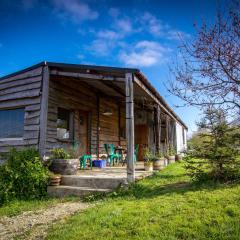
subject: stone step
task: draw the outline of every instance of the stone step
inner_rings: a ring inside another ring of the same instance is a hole
[[[119,187],[120,185],[128,183],[126,181],[126,179],[122,178],[101,177],[86,176],[72,175],[63,175],[61,181],[61,185],[71,186],[80,187],[86,187],[94,189],[115,189]]]
[[[113,189],[105,189],[99,188],[97,189],[93,188],[85,187],[67,186],[62,185],[58,186],[48,186],[48,189],[47,189],[49,196],[55,197],[59,197],[74,196],[82,196],[94,194],[99,193],[106,193],[111,191]]]

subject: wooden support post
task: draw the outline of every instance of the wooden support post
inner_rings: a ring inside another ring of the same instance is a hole
[[[49,88],[49,71],[48,66],[44,66],[43,68],[42,87],[41,101],[40,120],[40,127],[39,144],[39,148],[40,156],[43,157],[46,153],[46,147],[47,129],[48,111],[48,106]]]
[[[120,135],[121,127],[121,106],[120,102],[117,103],[118,109],[118,143],[120,147],[121,145],[121,133]]]
[[[97,144],[96,149],[97,147],[96,151],[97,155],[97,159],[99,159],[99,153],[100,155],[99,150],[100,145],[99,142],[100,137],[99,139],[100,131],[100,98],[98,94],[97,97],[97,142],[96,146]]]
[[[155,119],[156,123],[156,151],[158,152],[160,151],[161,139],[161,112],[160,107],[161,106],[157,105],[156,110],[156,116],[155,114],[156,120]]]
[[[168,150],[167,147],[168,149],[169,143],[169,117],[170,116],[166,115],[166,147],[165,145],[166,149],[167,150]]]
[[[177,126],[176,121],[174,121],[173,124],[173,129],[174,127],[173,134],[174,138],[173,142],[174,146],[174,148],[177,152],[177,133],[176,135],[177,131],[176,133],[177,129],[176,130]]]
[[[135,180],[135,173],[134,156],[134,152],[135,148],[134,143],[134,106],[133,87],[133,77],[132,73],[126,73],[126,129],[127,149],[127,178],[128,182],[134,182]]]

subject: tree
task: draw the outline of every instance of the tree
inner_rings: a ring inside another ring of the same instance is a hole
[[[215,108],[211,106],[207,108],[204,112],[204,117],[198,124],[199,130],[199,134],[196,135],[191,143],[192,151],[191,156],[195,157],[195,159],[201,159],[189,162],[188,160],[189,165],[187,167],[190,171],[191,175],[196,178],[202,178],[203,176],[207,176],[215,180],[228,180],[234,178],[238,176],[239,170],[239,161],[238,161],[240,142],[240,137],[239,130],[235,127],[232,126],[227,123],[224,111]]]
[[[226,9],[226,14],[219,10],[214,24],[210,25],[203,21],[201,28],[195,25],[197,33],[196,38],[190,43],[183,43],[180,47],[180,60],[176,61],[174,65],[170,69],[174,77],[169,83],[168,88],[170,92],[184,101],[184,106],[189,105],[203,107],[211,105],[229,110],[236,110],[239,114],[240,108],[240,0],[232,0],[229,5],[231,6]]]

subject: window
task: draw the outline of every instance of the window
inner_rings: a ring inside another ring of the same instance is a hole
[[[70,111],[66,109],[60,108],[58,108],[58,112],[57,127],[57,135],[58,139],[69,139],[70,137]]]
[[[0,110],[0,138],[19,138],[23,137],[24,129],[24,108],[20,108],[18,109]]]

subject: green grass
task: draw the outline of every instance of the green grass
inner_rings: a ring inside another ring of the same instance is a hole
[[[38,200],[27,200],[29,201],[19,200],[12,201],[8,203],[7,203],[1,207],[0,208],[0,217],[7,216],[9,217],[18,215],[26,211],[33,211],[45,208],[50,207],[57,204],[58,203],[69,201],[74,201],[74,198],[57,199],[55,198],[44,198],[46,199]]]
[[[68,239],[74,240],[81,239],[162,239],[170,240],[177,239],[240,239],[240,185],[205,184],[199,185],[191,183],[189,179],[186,175],[182,163],[176,163],[166,168],[161,172],[149,178],[139,182],[127,191],[121,191],[111,195],[101,201],[96,207],[87,209],[85,212],[77,214],[62,221],[55,225],[49,232],[47,238],[52,240],[57,239],[63,240]]]

